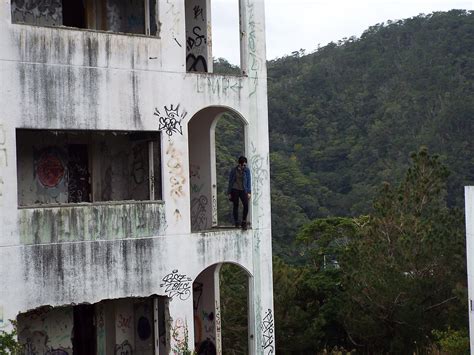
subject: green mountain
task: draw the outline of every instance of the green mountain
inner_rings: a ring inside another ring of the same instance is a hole
[[[463,207],[463,185],[474,184],[474,11],[453,10],[423,15],[400,21],[378,24],[367,29],[360,38],[353,37],[319,48],[308,56],[302,51],[268,62],[269,110],[274,248],[277,254],[287,254],[284,245],[288,245],[302,224],[315,218],[330,216],[357,216],[372,211],[371,201],[382,182],[400,181],[409,164],[410,153],[418,150],[420,146],[427,146],[430,152],[438,155],[451,172],[448,182],[448,202],[450,206]]]

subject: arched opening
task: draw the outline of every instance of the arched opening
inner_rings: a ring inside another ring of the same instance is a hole
[[[212,228],[233,226],[230,214],[231,203],[227,197],[227,182],[230,169],[236,165],[236,160],[239,155],[245,155],[245,126],[244,121],[236,111],[223,107],[208,107],[195,114],[188,124],[189,146],[190,180],[191,231],[198,231],[211,230]],[[222,211],[220,214],[218,206],[221,206]]]
[[[240,0],[185,0],[186,52],[186,70],[189,72],[204,72],[240,75],[240,49],[241,45]],[[213,58],[218,59],[214,68]]]
[[[195,345],[195,350],[198,355],[229,354],[249,354],[251,338],[249,329],[250,319],[249,309],[250,290],[249,286],[250,276],[247,271],[238,265],[230,263],[223,263],[210,266],[199,274],[193,284],[194,327]]]

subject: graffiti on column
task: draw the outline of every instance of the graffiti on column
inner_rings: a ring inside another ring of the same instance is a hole
[[[115,355],[131,355],[133,354],[133,350],[132,345],[127,341],[129,340],[124,340],[120,345],[116,345],[115,348]]]
[[[170,193],[172,198],[176,201],[180,198],[184,196],[184,186],[186,182],[186,178],[184,176],[184,171],[183,166],[181,162],[182,158],[182,154],[179,150],[175,148],[174,144],[170,141],[166,154],[168,157],[167,166],[169,169],[170,178],[169,179],[171,187]]]
[[[187,353],[187,347],[188,331],[186,322],[181,318],[177,318],[173,325],[171,327],[172,349],[173,354],[182,354]]]
[[[260,69],[260,60],[258,57],[257,49],[256,28],[255,15],[254,2],[250,0],[247,0],[247,10],[249,22],[248,23],[249,32],[248,37],[248,42],[249,64],[249,77],[254,79],[251,82],[252,87],[249,94],[249,97],[255,94],[257,90],[258,82],[258,72]]]
[[[265,354],[274,354],[274,322],[272,310],[268,309],[263,318],[262,323],[262,336],[263,340],[262,347]]]
[[[194,229],[202,229],[207,227],[207,211],[208,199],[204,194],[200,196],[192,199],[191,204],[191,224]]]
[[[192,279],[183,274],[179,274],[178,270],[174,270],[168,274],[162,279],[163,283],[160,284],[160,287],[164,288],[166,293],[171,300],[176,297],[184,301],[188,299],[191,295]]]
[[[256,147],[252,144],[252,155],[250,160],[252,176],[253,184],[252,188],[253,192],[252,196],[253,204],[257,205],[263,193],[263,187],[265,182],[269,177],[269,173],[267,168],[268,164],[268,157],[264,157],[260,154],[257,154]]]
[[[182,136],[182,127],[181,123],[187,114],[185,110],[180,111],[180,104],[176,105],[176,107],[171,103],[170,107],[164,106],[163,111],[163,115],[156,107],[154,114],[155,116],[159,117],[159,126],[158,130],[166,132],[167,135],[171,137],[174,133],[178,133]]]
[[[186,25],[186,70],[190,72],[208,72],[207,53],[207,48],[210,41],[207,37],[207,35],[210,31],[207,26],[205,8],[205,1],[201,5],[199,0],[198,3],[192,8],[187,9],[186,14],[187,18]]]

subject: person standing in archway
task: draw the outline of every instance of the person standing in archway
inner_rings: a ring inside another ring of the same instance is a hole
[[[229,176],[228,193],[230,202],[233,202],[233,211],[234,225],[237,227],[241,226],[243,230],[247,230],[247,220],[249,200],[251,195],[251,177],[249,168],[247,166],[247,158],[241,155],[238,160],[238,165],[231,170]],[[242,221],[239,224],[239,215],[238,211],[239,207],[239,200],[242,201],[243,209]]]

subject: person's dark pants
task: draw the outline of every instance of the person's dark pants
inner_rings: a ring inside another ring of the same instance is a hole
[[[233,216],[235,224],[237,224],[239,220],[238,218],[239,200],[242,201],[243,207],[243,211],[242,222],[246,222],[247,217],[248,213],[248,194],[243,190],[232,189],[231,191],[233,206]]]

